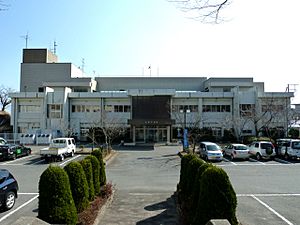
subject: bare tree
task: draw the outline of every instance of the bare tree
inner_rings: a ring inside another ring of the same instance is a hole
[[[220,12],[227,6],[230,4],[230,0],[167,0],[170,2],[174,3],[183,11],[192,14],[192,18],[199,20],[204,23],[218,23],[223,20],[220,16]]]
[[[6,4],[2,1],[4,0],[0,0],[0,11],[3,11],[8,9],[9,5]]]
[[[10,88],[4,87],[3,84],[0,88],[0,105],[1,103],[0,107],[1,107],[0,111],[5,111],[5,110],[11,103],[11,98],[9,97],[9,93],[14,91]]]

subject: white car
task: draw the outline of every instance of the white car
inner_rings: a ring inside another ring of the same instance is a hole
[[[230,156],[231,160],[238,159],[249,159],[250,155],[249,151],[249,147],[243,144],[231,144],[227,146],[226,146],[224,150],[224,155],[226,155]]]
[[[219,145],[216,144],[211,142],[201,142],[199,146],[199,151],[200,157],[208,161],[222,161],[223,159],[223,155],[222,150]]]
[[[278,146],[278,151],[279,155],[284,157],[287,161],[290,157],[291,158],[297,159],[300,158],[300,140],[298,139],[284,139]]]
[[[274,144],[273,146],[272,142],[264,141],[256,141],[258,142],[253,142],[249,147],[249,151],[251,155],[256,157],[257,160],[261,160],[263,158],[269,159],[275,157],[276,154]]]

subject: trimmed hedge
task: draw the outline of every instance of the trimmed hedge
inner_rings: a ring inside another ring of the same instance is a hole
[[[85,173],[89,190],[89,199],[90,201],[94,200],[95,196],[95,193],[93,180],[92,165],[91,161],[87,159],[82,159],[84,160],[80,161],[81,164]]]
[[[61,168],[57,166],[50,166],[40,175],[39,185],[38,218],[52,224],[76,224],[78,218],[76,209],[74,201],[71,192],[69,180],[67,173]]]
[[[77,212],[81,212],[85,209],[86,209],[89,204],[89,190],[87,181],[85,173],[82,166],[79,162],[69,162],[64,168],[64,169],[67,173],[69,178],[72,195],[77,209]]]
[[[90,160],[92,165],[93,182],[94,185],[95,195],[99,195],[100,191],[100,183],[99,178],[100,164],[98,159],[93,155],[90,155],[85,158],[85,159]]]
[[[235,214],[237,205],[237,200],[235,192],[231,184],[228,176],[224,170],[217,167],[213,166],[206,169],[203,173],[201,179],[199,200],[197,209],[195,217],[192,224],[197,225],[204,225],[211,219],[226,219],[233,225],[237,225],[238,223],[237,219]]]
[[[106,177],[105,164],[103,160],[103,153],[102,155],[103,147],[102,150],[98,149],[94,150],[91,154],[93,155],[99,160],[100,166],[99,176],[100,186],[102,186],[106,184]]]
[[[192,190],[191,199],[192,201],[191,206],[191,210],[189,213],[189,218],[193,219],[196,214],[197,210],[198,203],[199,204],[199,198],[200,192],[202,175],[207,168],[212,167],[213,167],[213,164],[209,163],[203,163],[198,169],[196,177],[195,176],[194,186]]]
[[[186,154],[188,155],[184,155],[181,159],[180,179],[179,184],[179,193],[186,193],[187,189],[188,177],[188,167],[189,163],[192,159],[197,158],[197,156],[193,154]]]

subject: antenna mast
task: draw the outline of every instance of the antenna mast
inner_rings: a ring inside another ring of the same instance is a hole
[[[56,47],[58,46],[55,40],[54,39],[53,48],[54,54],[56,54]]]
[[[20,37],[23,38],[25,41],[25,47],[27,50],[28,44],[28,40],[30,39],[28,33],[27,31],[27,34]]]

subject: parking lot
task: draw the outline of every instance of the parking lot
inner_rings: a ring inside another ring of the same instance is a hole
[[[228,174],[236,192],[238,197],[238,203],[237,214],[239,219],[243,225],[247,225],[290,224],[300,224],[300,219],[298,210],[300,202],[300,161],[287,161],[275,158],[275,160],[266,160],[258,161],[254,159],[246,160],[236,160],[232,161],[227,157],[221,162],[212,163],[223,168]],[[15,205],[10,211],[0,212],[0,224],[10,224],[18,218],[22,216],[37,216],[38,202],[38,185],[40,174],[50,165],[42,160],[34,151],[32,155],[12,160],[0,162],[0,168],[6,168],[14,174],[19,183],[19,196]],[[62,162],[53,163],[62,167],[72,160],[79,160],[86,156],[83,155],[76,155],[72,158],[67,158]],[[141,158],[144,152],[140,152]],[[177,162],[180,163],[179,157]],[[148,156],[150,151],[147,151]],[[109,164],[107,169],[109,170]]]

